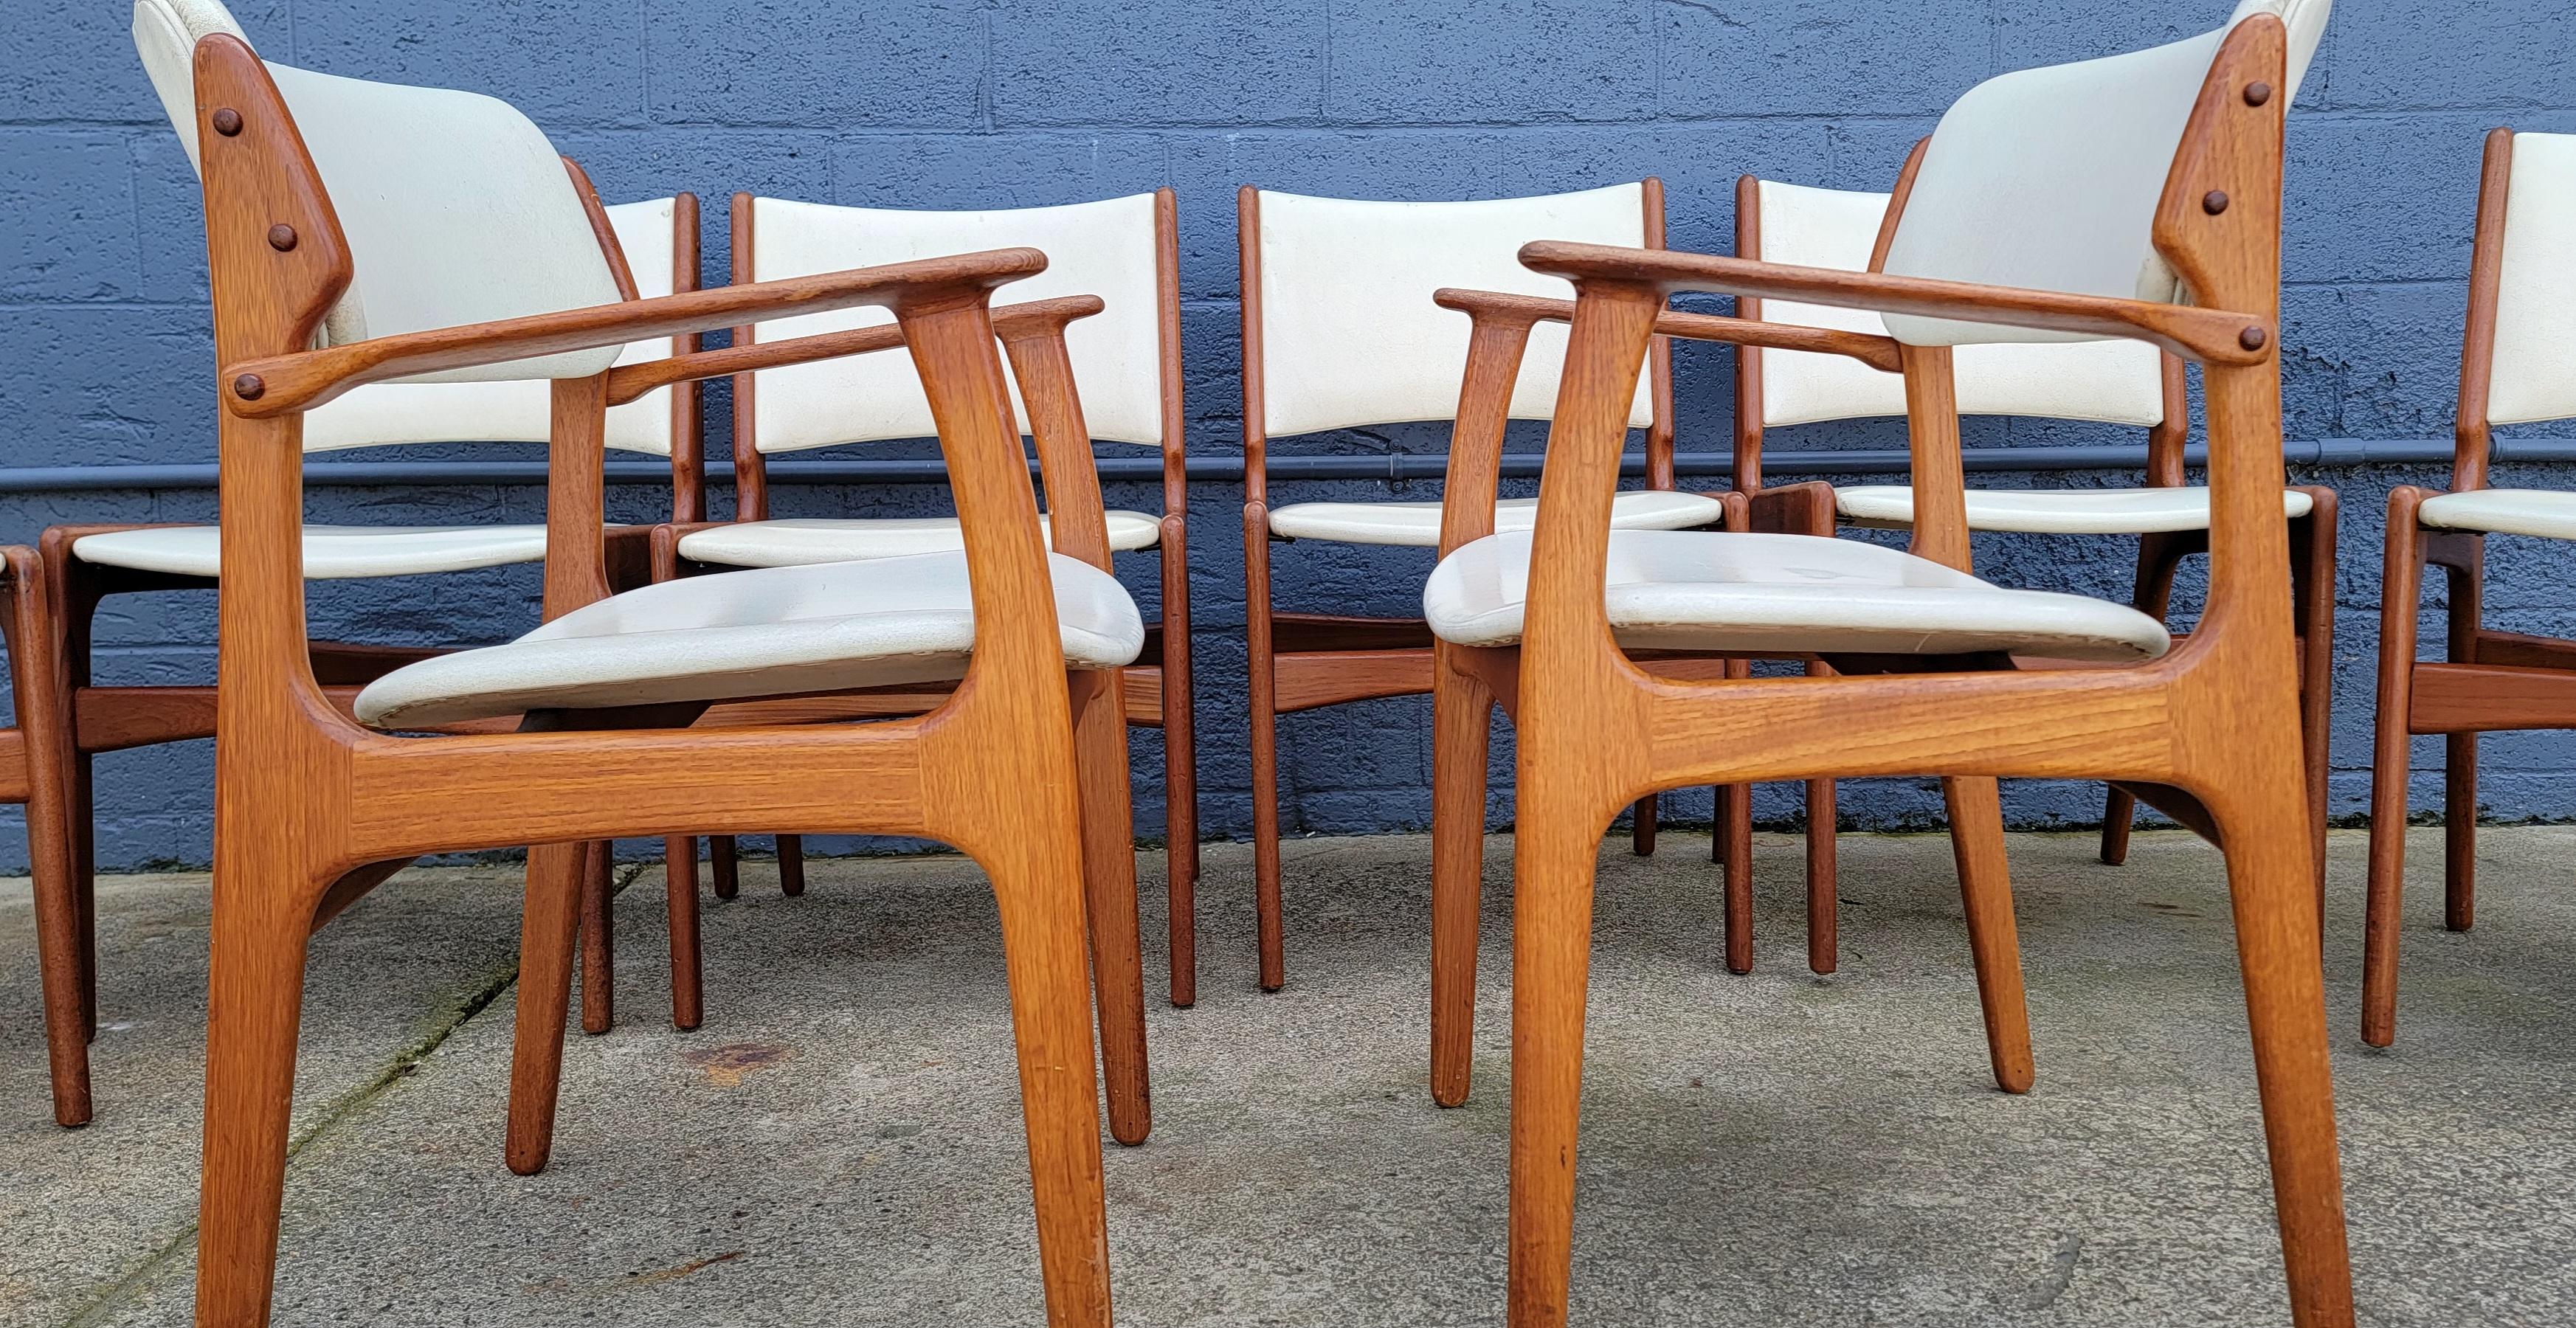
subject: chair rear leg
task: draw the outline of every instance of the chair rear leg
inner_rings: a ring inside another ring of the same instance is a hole
[[[613,894],[607,842],[595,841],[583,847],[580,934],[582,997],[582,1026],[586,1034],[606,1034],[614,1025],[614,977]]]
[[[1276,991],[1284,985],[1284,935],[1273,641],[1266,553],[1267,529],[1253,529],[1247,511],[1247,537],[1253,556],[1247,566],[1248,602],[1247,630],[1250,716],[1250,759],[1252,768],[1259,984],[1264,991]]]
[[[802,896],[805,891],[805,867],[801,836],[792,834],[775,835],[775,846],[782,895],[792,898]]]
[[[2133,606],[2162,623],[2169,610],[2172,582],[2183,554],[2168,537],[2152,534],[2140,536],[2137,571],[2133,586]],[[2107,865],[2123,865],[2127,856],[2136,813],[2135,797],[2115,783],[2107,788],[2099,858]]]
[[[666,837],[666,901],[671,969],[672,1023],[682,1031],[698,1029],[703,1019],[702,933],[696,853],[697,840],[691,836]]]
[[[1067,804],[1050,815],[1042,808],[1019,843],[999,838],[979,860],[992,880],[999,905],[1033,1186],[1039,1254],[1050,1328],[1109,1328],[1111,1321],[1100,1130],[1085,954],[1080,821],[1076,808]]]
[[[738,842],[734,836],[723,835],[709,837],[711,890],[717,899],[727,901],[737,898],[739,891]]]
[[[1752,784],[1737,784],[1720,787],[1716,801],[1717,816],[1712,838],[1712,855],[1723,866],[1725,963],[1730,973],[1750,973],[1754,960],[1752,817]],[[1723,674],[1729,681],[1750,678],[1749,661],[1728,660]]]
[[[1560,1328],[1566,1322],[1596,853],[1602,827],[1587,815],[1574,781],[1575,754],[1549,749],[1534,752],[1525,732],[1521,757],[1516,835],[1507,1320],[1512,1328]]]
[[[268,1322],[281,1217],[302,992],[312,905],[323,885],[297,863],[263,855],[246,828],[223,824],[219,809],[210,964],[208,1052],[197,1264],[196,1321],[202,1328],[255,1328]]]
[[[1104,1077],[1112,1137],[1130,1146],[1146,1141],[1151,1125],[1128,745],[1121,674],[1094,670],[1070,677],[1082,828],[1084,886]]]
[[[2422,537],[2415,518],[2423,491],[2403,486],[2391,493],[2383,578],[2373,763],[2364,960],[2362,1032],[2365,1043],[2385,1048],[2393,1039],[2411,757],[2411,687],[2416,659],[2422,568]]]
[[[2267,760],[2262,742],[2248,746],[2256,767],[2239,773],[2240,786],[2212,800],[2225,851],[2261,1104],[2294,1323],[2301,1328],[2351,1328],[2354,1317],[2317,932],[2304,793],[2294,757],[2296,735],[2283,726]]]
[[[2312,823],[2312,852],[2322,941],[2326,891],[2326,841],[2331,771],[2332,700],[2337,596],[2338,499],[2332,489],[2311,487],[2312,514],[2294,525],[2294,594],[2302,650],[2300,686],[2303,750]]]
[[[521,1175],[535,1175],[549,1160],[558,1097],[576,937],[580,930],[589,876],[585,844],[532,845],[528,855],[505,1157],[510,1170]]]
[[[1495,699],[1482,679],[1452,667],[1446,645],[1435,647],[1432,872],[1431,1079],[1434,1102],[1453,1108],[1465,1102],[1471,1081],[1491,715]]]
[[[1943,784],[1992,1069],[1998,1087],[2009,1093],[2027,1093],[2033,1083],[2034,1071],[1998,785],[1994,778],[1945,778]]]
[[[2470,930],[2474,920],[2475,852],[2478,812],[2477,774],[2479,734],[2466,731],[2445,736],[2445,927],[2459,933]],[[2482,572],[2454,567],[2449,570],[2448,659],[2459,662],[2474,662],[2476,637],[2482,620]]]

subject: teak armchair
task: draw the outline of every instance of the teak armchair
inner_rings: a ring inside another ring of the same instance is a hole
[[[2184,450],[2189,426],[2184,361],[2139,341],[1961,346],[1954,356],[1957,414],[2103,422],[2146,430],[2145,488],[1965,489],[1965,519],[1970,532],[2134,536],[2140,541],[2133,607],[2162,620],[2167,614],[2175,574],[2185,557],[2206,552],[2211,509],[2208,489],[2188,486]],[[1748,496],[1764,493],[1761,447],[1770,429],[1831,421],[1906,416],[1908,406],[1903,377],[1843,356],[1747,347],[1736,358],[1737,426],[1733,454],[1735,482]],[[1883,260],[1890,195],[1803,187],[1744,176],[1737,187],[1737,253],[1741,258],[1867,272]],[[2308,784],[2321,854],[2325,810],[2333,629],[2336,496],[2329,488],[2299,485],[2283,492],[2291,533]],[[1837,487],[1834,513],[1853,526],[1904,529],[1913,523],[1913,492],[1904,484]],[[1748,297],[1738,302],[1741,316],[1883,335],[1885,323],[1873,312]],[[2131,794],[2115,785],[2108,793],[2100,855],[2108,863],[2124,862],[2135,808]],[[1829,972],[1834,962],[1833,892],[1810,886],[1810,962]],[[1810,816],[1832,817],[1832,780],[1809,790]]]
[[[1029,246],[1049,254],[1050,269],[1013,292],[1021,300],[1079,293],[1100,298],[1104,311],[1071,327],[1067,336],[1090,438],[1160,449],[1163,513],[1106,512],[1108,550],[1159,549],[1163,621],[1147,625],[1147,650],[1158,662],[1122,670],[1125,722],[1164,729],[1168,889],[1171,921],[1171,1000],[1182,1007],[1195,1002],[1193,887],[1198,869],[1186,542],[1187,486],[1181,364],[1177,218],[1172,192],[1163,191],[1066,206],[964,212],[846,207],[736,194],[731,207],[733,279],[741,283],[998,247]],[[958,547],[958,524],[950,518],[774,518],[766,472],[769,457],[799,450],[927,436],[932,428],[917,379],[902,356],[876,354],[733,376],[736,521],[682,528],[658,575],[882,557]],[[862,326],[867,320],[857,311],[735,329],[736,346]],[[778,842],[782,883],[789,894],[802,893],[801,847],[793,835]],[[729,839],[715,846],[715,893],[730,898],[736,887]],[[853,713],[898,713],[930,704],[917,693],[858,705]],[[672,845],[672,861],[694,860],[684,840]]]
[[[1562,1324],[1566,1318],[1594,870],[1602,832],[1621,807],[1658,788],[1820,775],[1944,773],[1988,800],[1997,775],[2117,779],[2218,841],[2226,854],[2293,1315],[2302,1328],[2353,1323],[2332,1105],[2292,631],[2276,353],[2285,28],[2263,15],[2157,50],[1991,79],[1954,105],[1933,137],[1879,274],[1550,242],[1523,248],[1530,267],[1575,281],[1578,293],[1534,532],[1485,534],[1445,557],[1425,591],[1426,617],[1462,667],[1514,706],[1518,737],[1508,1309],[1515,1328]],[[1879,310],[1902,359],[1913,421],[1914,553],[1831,539],[1766,534],[1612,531],[1609,514],[1625,417],[1669,292],[1697,290]],[[2212,455],[2211,592],[2199,632],[2170,652],[2162,625],[2125,605],[1989,586],[1966,575],[1967,529],[1950,368],[1953,345],[2072,337],[2138,338],[2204,364]],[[1849,677],[1696,681],[1659,678],[1631,663],[1622,648],[1677,646],[1819,653]],[[2019,672],[2012,654],[2130,658],[2129,667]],[[1483,523],[1482,505],[1462,500],[1454,519]]]
[[[901,833],[957,843],[988,870],[1000,903],[1050,1321],[1106,1328],[1109,1306],[1094,1052],[1085,967],[1083,830],[1066,668],[1116,669],[1143,641],[1135,606],[1104,572],[1045,551],[987,308],[991,288],[1044,269],[1044,255],[1025,248],[622,302],[572,183],[533,124],[497,100],[265,67],[239,39],[213,34],[193,48],[221,390],[222,559],[214,895],[197,1321],[226,1328],[266,1321],[275,1256],[306,949],[312,931],[417,854],[531,843],[507,1160],[524,1173],[547,1160],[587,843],[619,837],[770,830]],[[612,368],[624,343],[866,304],[892,308],[921,378],[956,487],[963,552],[693,578],[606,596],[601,462],[607,404],[642,384],[844,354],[858,337],[830,335]],[[303,614],[299,466],[304,412],[371,381],[488,378],[552,380],[546,626],[512,644],[423,659],[375,680],[344,715],[315,677]],[[958,689],[926,717],[863,725],[688,729],[715,702],[962,676]],[[1061,315],[1013,335],[1022,375],[1062,380]],[[406,737],[380,731],[524,715],[518,732]],[[326,318],[355,299],[367,336],[333,331]],[[1078,420],[1071,397],[1033,387],[1040,410]]]
[[[1248,660],[1260,986],[1275,991],[1285,983],[1276,717],[1319,707],[1431,691],[1431,638],[1420,621],[1274,610],[1270,544],[1297,540],[1432,549],[1440,544],[1440,502],[1313,502],[1271,506],[1267,456],[1273,438],[1456,417],[1458,370],[1468,347],[1468,322],[1431,304],[1436,288],[1464,285],[1542,296],[1563,296],[1565,285],[1521,268],[1511,255],[1526,240],[1551,237],[1661,247],[1664,213],[1661,181],[1641,182],[1559,195],[1467,202],[1385,202],[1312,197],[1243,186],[1238,194]],[[1627,420],[1645,433],[1646,489],[1620,493],[1613,518],[1624,528],[1667,529],[1714,525],[1726,515],[1722,497],[1674,491],[1669,356],[1658,348],[1651,382],[1640,387]],[[1543,354],[1525,371],[1508,404],[1511,418],[1547,418],[1554,390],[1554,360]],[[1499,503],[1498,519],[1525,529],[1536,504],[1521,498]],[[1652,846],[1651,802],[1640,804],[1636,832],[1641,850]]]
[[[2445,493],[2401,485],[2389,497],[2377,696],[2363,1002],[2363,1039],[2379,1047],[2393,1040],[2412,736],[2444,734],[2445,927],[2468,931],[2474,919],[2477,735],[2486,731],[2576,727],[2576,641],[2494,630],[2483,625],[2484,543],[2489,534],[2576,540],[2576,493],[2489,487],[2493,426],[2576,417],[2576,188],[2576,135],[2524,133],[2498,128],[2486,140],[2475,228],[2451,484]],[[2419,662],[2416,651],[2424,565],[2444,567],[2450,591],[2446,659]]]
[[[217,704],[214,686],[94,686],[91,624],[107,596],[215,588],[219,580],[218,527],[211,525],[64,525],[41,534],[46,613],[19,648],[22,662],[44,655],[32,704],[74,740],[65,774],[31,785],[31,796],[47,805],[35,818],[66,826],[67,834],[30,836],[42,892],[70,918],[70,926],[40,928],[48,1005],[56,1121],[74,1127],[92,1118],[87,1047],[98,1021],[93,915],[93,758],[101,753],[214,736]],[[544,442],[547,437],[547,390],[535,382],[389,383],[354,391],[310,412],[302,441],[306,452],[429,442]],[[531,524],[304,527],[303,571],[311,579],[354,579],[460,572],[543,561],[547,529]],[[565,160],[623,298],[665,295],[696,286],[698,206],[690,195],[602,208],[579,168]],[[133,18],[138,51],[192,161],[200,154],[193,131],[188,63],[194,39],[217,31],[241,40],[241,30],[214,0],[141,0]],[[674,519],[703,515],[698,419],[693,383],[662,388],[610,413],[605,445],[670,460]],[[331,701],[345,709],[361,686],[395,668],[443,649],[314,642],[313,667]],[[647,576],[650,527],[617,528],[609,534],[611,584],[640,584]],[[619,359],[630,364],[696,349],[695,336],[638,338]],[[603,844],[592,865],[592,895],[604,898],[608,862]],[[269,241],[290,252],[300,237],[284,229]]]

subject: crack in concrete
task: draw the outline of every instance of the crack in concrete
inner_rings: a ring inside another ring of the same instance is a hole
[[[519,973],[515,961],[464,996],[418,1038],[396,1052],[390,1062],[373,1079],[343,1093],[325,1105],[307,1128],[290,1139],[286,1156],[290,1174],[298,1156],[341,1123],[374,1101],[394,1084],[411,1075],[419,1065],[516,982]],[[194,1247],[199,1225],[192,1218],[166,1243],[62,1322],[62,1328],[95,1328],[129,1303],[166,1268]],[[629,864],[612,883],[612,893],[622,893],[643,871],[646,864]]]

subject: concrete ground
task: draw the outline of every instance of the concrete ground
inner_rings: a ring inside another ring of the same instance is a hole
[[[1806,971],[1794,840],[1763,837],[1757,971],[1734,977],[1718,962],[1719,898],[1703,835],[1669,834],[1657,859],[1603,853],[1574,1285],[1576,1323],[1623,1325],[2286,1323],[2225,895],[2215,852],[2182,834],[2143,835],[2128,868],[2096,864],[2088,836],[2016,836],[2013,856],[2040,1076],[2026,1099],[1992,1089],[1944,838],[1845,836],[1842,972]],[[1042,1323],[993,904],[970,865],[933,859],[816,862],[805,898],[779,898],[764,865],[706,919],[709,1019],[692,1035],[667,1027],[658,868],[643,868],[621,902],[622,1025],[571,1045],[554,1166],[521,1180],[499,1161],[519,889],[509,869],[414,870],[352,909],[315,944],[277,1303],[279,1324],[1031,1324]],[[1213,848],[1201,893],[1203,981],[1197,1009],[1151,1008],[1156,1130],[1146,1146],[1107,1154],[1118,1319],[1131,1325],[1500,1323],[1508,1082],[1508,838],[1490,856],[1477,1087],[1467,1108],[1441,1112],[1426,1095],[1426,840],[1300,840],[1287,848],[1291,986],[1266,996],[1252,986],[1249,853]],[[2357,1279],[2366,1324],[2576,1323],[2576,978],[2575,830],[2506,828],[2482,835],[2480,929],[2457,936],[2439,927],[2437,836],[2417,832],[2399,1047],[2383,1055],[2357,1041],[2361,837],[2337,834],[2327,961]],[[95,1049],[99,1121],[76,1133],[49,1125],[27,886],[0,884],[0,1325],[184,1323],[191,1289],[207,898],[202,876],[115,878],[101,888],[103,1028]]]

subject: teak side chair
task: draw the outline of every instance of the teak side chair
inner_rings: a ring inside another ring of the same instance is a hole
[[[535,125],[492,98],[265,67],[239,39],[217,33],[195,43],[192,125],[200,127],[219,375],[223,514],[214,893],[197,1321],[211,1328],[263,1324],[270,1304],[307,945],[312,931],[408,860],[427,853],[531,843],[507,1160],[525,1174],[548,1155],[587,843],[622,837],[766,831],[908,834],[957,843],[988,870],[999,900],[1050,1322],[1104,1328],[1110,1322],[1097,1089],[1085,967],[1084,844],[1067,668],[1119,668],[1143,642],[1135,606],[1104,572],[1045,550],[987,308],[992,288],[1044,269],[1042,253],[1018,249],[623,302],[572,182]],[[828,335],[613,368],[625,343],[865,304],[892,308],[930,400],[966,531],[964,552],[691,578],[608,596],[601,468],[607,404],[649,384],[842,354],[867,337]],[[417,379],[551,379],[546,625],[518,642],[421,660],[376,679],[343,714],[316,679],[302,610],[300,437],[304,412],[364,383]],[[964,683],[929,716],[864,725],[687,728],[716,701],[794,695],[962,674]],[[1061,311],[1004,332],[1041,411],[1079,420],[1062,366]],[[379,730],[524,715],[519,732],[407,737]],[[327,316],[355,299],[366,337],[334,331]]]
[[[2214,33],[2144,52],[1989,79],[1951,107],[1932,139],[1879,274],[1544,241],[1522,250],[1531,267],[1575,281],[1578,293],[1534,532],[1485,534],[1445,557],[1425,591],[1426,618],[1497,697],[1510,699],[1518,729],[1508,1306],[1514,1328],[1563,1324],[1567,1307],[1594,871],[1603,831],[1622,807],[1659,788],[1814,776],[1943,773],[1989,800],[1996,776],[2117,779],[2220,843],[2227,860],[2293,1318],[2303,1328],[2353,1324],[2303,775],[2281,454],[2277,320],[2286,30],[2263,14]],[[1609,516],[1626,413],[1669,294],[1678,289],[1877,309],[1903,362],[1913,425],[1914,553],[1843,540],[1766,534],[1612,531]],[[2170,652],[2162,625],[2135,609],[2080,597],[1994,588],[1969,576],[1951,347],[2066,338],[2140,338],[2203,364],[2211,441],[2212,589],[2199,632]],[[1622,643],[1817,652],[1846,677],[1700,681],[1657,678],[1628,661]],[[2133,660],[2129,667],[2017,671],[2010,656],[2069,651]],[[1485,524],[1482,504],[1454,491],[1456,522]],[[1991,904],[2010,923],[1998,860]]]
[[[1561,298],[1565,284],[1519,267],[1512,252],[1528,239],[1561,238],[1661,248],[1664,230],[1663,185],[1653,179],[1566,194],[1467,202],[1387,202],[1314,197],[1242,186],[1238,195],[1248,660],[1260,986],[1275,991],[1285,983],[1276,717],[1329,705],[1432,691],[1431,637],[1420,621],[1273,610],[1270,544],[1296,540],[1433,549],[1440,544],[1440,502],[1313,502],[1271,507],[1266,459],[1271,439],[1399,423],[1455,419],[1458,375],[1469,341],[1468,321],[1430,302],[1435,289],[1458,285]],[[1623,528],[1667,529],[1714,525],[1726,516],[1722,497],[1675,491],[1669,356],[1661,347],[1627,419],[1645,434],[1646,489],[1621,492],[1614,517]],[[1543,352],[1525,370],[1509,404],[1512,419],[1546,419],[1555,391],[1555,360]],[[1504,526],[1526,528],[1536,504],[1523,498],[1497,505]],[[1641,852],[1652,846],[1653,805],[1645,802],[1634,831]]]
[[[974,212],[846,207],[736,194],[731,207],[733,280],[747,282],[999,247],[1028,246],[1049,253],[1050,269],[1014,291],[1015,299],[1083,293],[1101,298],[1105,311],[1067,330],[1085,419],[1095,439],[1160,449],[1164,513],[1110,511],[1105,515],[1111,551],[1159,548],[1163,620],[1147,625],[1147,651],[1159,661],[1122,670],[1127,722],[1164,729],[1172,1001],[1184,1007],[1195,1002],[1193,888],[1198,870],[1186,545],[1187,484],[1181,366],[1177,215],[1172,192],[1162,191],[1064,206]],[[734,375],[735,522],[679,528],[674,563],[656,575],[881,557],[958,547],[958,526],[952,518],[772,518],[766,463],[770,456],[793,451],[927,436],[931,423],[917,379],[903,357],[881,354]],[[735,329],[735,345],[855,328],[870,321],[867,310]],[[782,836],[778,847],[782,885],[790,895],[802,892],[801,849],[794,836]],[[730,898],[736,889],[729,839],[716,845],[716,894]],[[896,713],[929,705],[916,691],[852,713]]]
[[[2475,226],[2451,483],[2444,493],[2403,485],[2390,492],[2383,582],[2364,972],[2363,1037],[2377,1047],[2393,1041],[2412,736],[2444,734],[2445,927],[2466,932],[2473,925],[2478,735],[2487,731],[2576,727],[2576,641],[2488,629],[2483,623],[2485,537],[2492,534],[2576,540],[2576,492],[2490,487],[2493,426],[2576,418],[2576,172],[2576,135],[2527,133],[2498,128],[2487,136]],[[2446,659],[2417,660],[2423,569],[2429,563],[2446,569],[2449,591]]]
[[[64,825],[67,834],[30,837],[41,891],[70,925],[41,927],[56,1121],[67,1127],[85,1124],[92,1115],[87,1048],[98,1022],[94,933],[93,760],[96,754],[214,736],[217,702],[213,686],[94,686],[91,625],[107,596],[217,587],[219,528],[211,525],[64,525],[41,534],[48,614],[19,650],[21,661],[44,655],[32,703],[75,742],[64,777],[30,786],[49,805],[37,818]],[[431,442],[545,442],[548,424],[546,389],[538,382],[382,384],[350,393],[310,413],[302,441],[306,452]],[[303,574],[319,580],[447,573],[543,561],[547,536],[543,525],[305,526]],[[601,208],[581,171],[565,160],[625,298],[662,295],[696,286],[698,207],[692,195]],[[188,66],[193,40],[214,31],[243,40],[238,24],[213,0],[140,0],[133,13],[138,51],[192,161],[196,159]],[[694,384],[668,387],[610,413],[607,446],[669,458],[674,518],[695,518],[704,512]],[[333,703],[346,708],[364,683],[440,649],[314,642],[313,666]],[[617,528],[608,535],[613,585],[640,584],[648,574],[650,526]],[[696,349],[693,336],[640,338],[620,357],[627,364]],[[606,895],[605,845],[591,865],[594,897]],[[299,237],[283,230],[270,241],[290,252]]]

